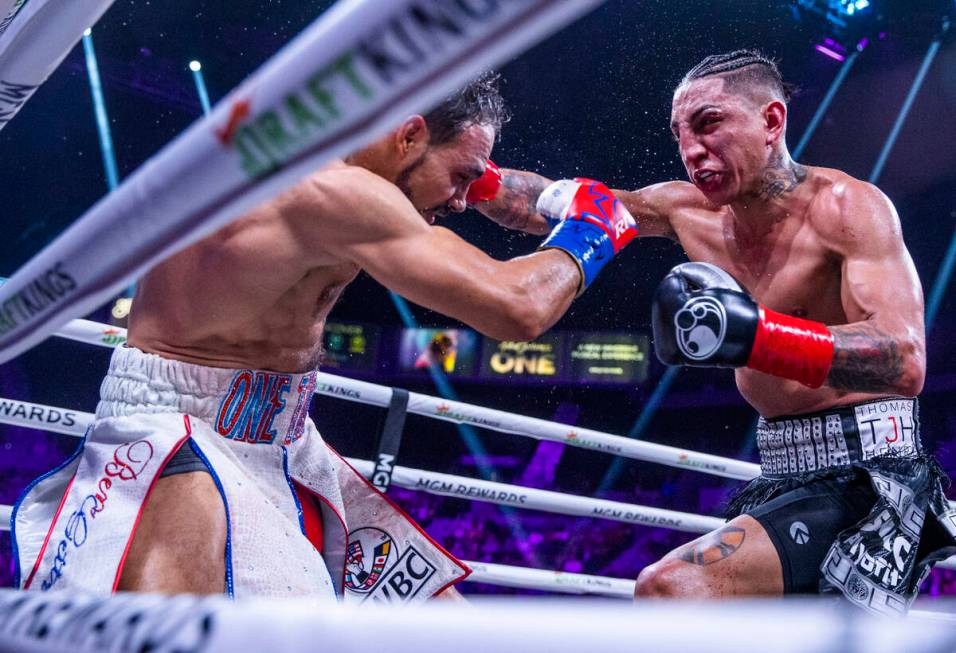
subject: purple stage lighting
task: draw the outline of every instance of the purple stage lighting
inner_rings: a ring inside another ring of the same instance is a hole
[[[823,41],[823,45],[828,48],[840,54],[846,54],[846,47],[837,41],[830,37],[826,37]]]
[[[829,57],[838,61],[843,62],[845,59],[845,57],[837,52],[821,44],[818,44],[814,46],[816,50]]]

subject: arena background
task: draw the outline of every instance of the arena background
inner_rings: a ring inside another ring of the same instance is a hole
[[[952,33],[943,34],[944,17],[956,14],[954,0],[876,0],[835,22],[825,16],[826,0],[772,1],[713,0],[709,2],[610,0],[594,12],[501,68],[504,94],[515,114],[492,155],[500,165],[538,171],[553,178],[587,175],[626,189],[684,176],[668,126],[671,92],[683,73],[705,55],[745,47],[760,48],[778,59],[785,77],[803,89],[791,104],[788,141],[794,148],[846,57],[865,38],[859,57],[799,161],[837,168],[867,179],[934,37],[943,40],[878,183],[895,203],[927,297],[943,264],[956,224],[956,49]],[[214,103],[332,3],[290,0],[194,1],[118,0],[92,30],[120,177],[127,175],[202,114],[188,61],[198,60]],[[0,241],[0,274],[8,276],[107,192],[83,50],[79,45],[0,135],[0,183],[4,236]],[[490,465],[494,480],[619,500],[714,515],[737,482],[632,460],[618,466],[609,488],[600,488],[613,459],[603,454],[487,432],[477,433],[486,454],[476,453],[453,425],[409,416],[399,464],[475,477]],[[667,530],[516,510],[510,522],[497,506],[395,490],[391,493],[443,543],[462,558],[631,578],[645,565],[692,536]],[[453,389],[463,401],[621,434],[632,432],[665,370],[650,354],[646,381],[626,383],[581,384],[449,376]],[[655,413],[645,415],[641,438],[707,452],[755,460],[752,411],[738,396],[729,370],[680,370]],[[565,332],[610,331],[637,336],[648,334],[650,293],[668,269],[685,259],[677,245],[650,238],[633,244],[554,328]],[[91,412],[110,352],[54,338],[0,368],[0,396]],[[948,335],[956,320],[956,291],[945,291],[928,343],[929,367],[920,413],[924,442],[936,449],[950,477],[956,469],[953,441],[956,430],[956,345]],[[401,320],[386,290],[363,275],[348,289],[331,317],[339,324],[359,324],[382,335],[375,365],[357,376],[430,394],[439,392],[426,375],[396,377],[382,360],[398,357]],[[31,479],[58,463],[78,444],[75,438],[2,425],[0,429],[0,503],[10,504]],[[346,455],[371,458],[383,411],[319,396],[311,413],[327,440]],[[471,211],[443,222],[499,259],[532,252],[538,239],[506,232]],[[925,586],[928,594],[956,594],[956,574],[935,571]],[[0,584],[12,584],[9,533],[0,533]],[[413,306],[415,322],[426,327],[462,328],[444,317]],[[466,583],[464,592],[508,590]],[[89,317],[104,323],[112,318],[107,307]]]

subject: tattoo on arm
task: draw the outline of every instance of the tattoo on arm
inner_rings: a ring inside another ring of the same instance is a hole
[[[738,551],[745,539],[745,531],[739,527],[726,526],[703,537],[679,555],[681,560],[700,566],[705,566],[726,559]]]
[[[895,390],[904,375],[904,362],[896,339],[870,324],[864,323],[844,326],[830,327],[834,338],[834,356],[827,382],[831,387],[855,391],[881,392]]]
[[[807,177],[807,171],[805,167],[795,162],[784,163],[782,155],[771,158],[763,173],[760,185],[755,195],[763,200],[769,200],[776,199],[796,189]]]
[[[551,182],[544,178],[532,173],[512,171],[503,171],[502,186],[495,200],[479,205],[481,212],[506,228],[521,230],[527,229],[533,218],[538,215],[536,207],[537,198]]]

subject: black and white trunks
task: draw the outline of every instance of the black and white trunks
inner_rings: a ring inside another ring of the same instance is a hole
[[[748,484],[733,500],[728,517],[747,514],[758,520],[772,539],[782,563],[785,593],[818,593],[841,592],[848,600],[877,613],[904,613],[914,598],[932,563],[956,553],[956,510],[951,508],[942,490],[949,483],[931,455],[924,453],[919,435],[918,403],[914,398],[887,398],[810,414],[759,421],[757,433],[762,475]]]

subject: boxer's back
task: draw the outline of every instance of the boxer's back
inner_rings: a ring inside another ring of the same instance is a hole
[[[130,318],[130,345],[173,359],[216,367],[249,368],[296,372],[313,369],[318,365],[325,319],[342,290],[358,274],[356,265],[339,261],[321,252],[307,251],[296,232],[303,220],[316,220],[317,229],[325,217],[294,189],[263,205],[219,231],[158,265],[140,281]]]

